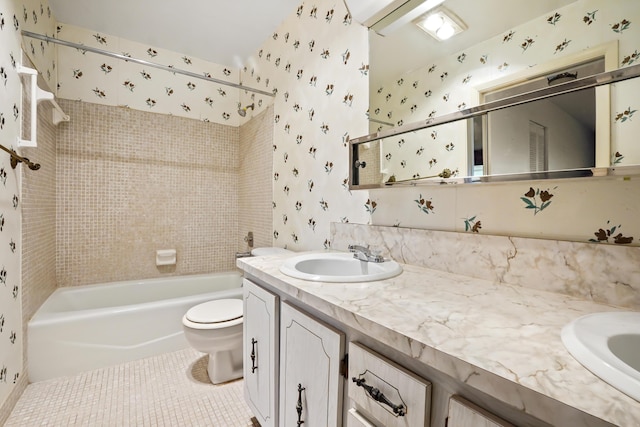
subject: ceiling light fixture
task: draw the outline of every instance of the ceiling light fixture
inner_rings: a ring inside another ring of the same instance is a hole
[[[427,13],[443,3],[445,0],[407,0],[404,4],[371,26],[370,28],[382,36],[387,36],[411,22],[416,18]]]
[[[434,11],[424,15],[415,21],[415,24],[421,29],[439,41],[444,41],[461,32],[467,29],[466,25],[457,16],[447,9],[442,7]]]

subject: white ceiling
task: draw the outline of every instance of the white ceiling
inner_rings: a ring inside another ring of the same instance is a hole
[[[49,0],[53,14],[59,22],[69,24],[192,56],[225,66],[240,67],[250,55],[254,54],[285,18],[294,13],[301,0],[190,0],[186,1],[170,0]]]

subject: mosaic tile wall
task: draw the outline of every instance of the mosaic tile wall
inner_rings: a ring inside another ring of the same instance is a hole
[[[57,160],[57,282],[60,287],[131,279],[156,277],[166,274],[191,274],[234,269],[234,255],[237,244],[239,131],[236,127],[77,101],[60,100],[61,107],[71,116],[71,121],[58,127]],[[155,252],[160,249],[177,249],[176,267],[156,267]]]
[[[273,124],[273,107],[270,107],[240,127],[239,186],[238,191],[239,215],[238,220],[239,238],[238,249],[243,252],[250,249],[243,239],[247,232],[252,231],[254,235],[254,247],[272,246],[272,204],[273,196],[272,192]]]
[[[22,173],[22,308],[23,335],[27,338],[27,323],[40,306],[56,288],[56,132],[56,128],[52,121],[52,106],[47,103],[41,103],[38,110],[38,148],[24,148],[24,155],[42,166],[36,172],[23,166]],[[24,352],[24,365],[26,368],[26,352]]]

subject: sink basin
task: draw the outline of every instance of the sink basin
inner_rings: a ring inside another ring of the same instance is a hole
[[[286,261],[279,269],[282,273],[291,277],[312,281],[331,282],[362,282],[375,281],[390,278],[398,275],[402,272],[402,268],[399,264],[392,260],[379,263],[361,261],[353,257],[353,253],[312,253],[294,257]]]
[[[562,341],[572,356],[588,369],[603,380],[634,399],[640,401],[640,312],[605,312],[583,316],[566,325],[562,331]]]

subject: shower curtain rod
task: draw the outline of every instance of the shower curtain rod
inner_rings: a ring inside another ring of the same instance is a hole
[[[187,71],[140,59],[131,57],[121,54],[83,45],[28,31],[22,30],[21,34],[24,36],[86,51],[118,59],[143,65],[175,73],[224,85],[268,96],[274,97],[275,95],[272,93],[237,84]]]

